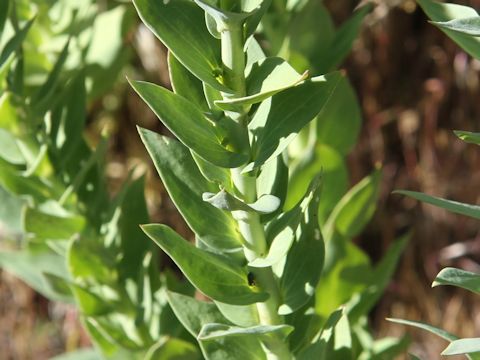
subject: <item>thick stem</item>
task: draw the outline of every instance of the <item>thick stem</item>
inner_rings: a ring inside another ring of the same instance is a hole
[[[243,49],[244,41],[242,24],[234,23],[230,24],[226,23],[222,33],[221,40],[225,82],[228,87],[233,90],[234,94],[222,94],[226,98],[238,98],[246,95],[246,85],[244,73],[245,69],[245,55]],[[245,247],[245,256],[249,262],[266,254],[268,248],[263,227],[257,213],[242,211],[236,211],[233,215],[238,222],[240,231],[246,242]],[[276,325],[284,323],[283,318],[277,314],[280,299],[278,286],[271,267],[251,269],[259,287],[270,294],[270,298],[265,302],[256,304],[259,315],[260,323],[264,325]],[[242,168],[231,169],[232,180],[239,196],[247,203],[253,203],[257,198],[256,178],[247,174],[242,174]],[[292,356],[286,343],[276,336],[272,336],[264,346],[269,360],[290,360]],[[247,124],[247,109],[242,109],[237,112],[229,112],[228,115],[246,128]]]

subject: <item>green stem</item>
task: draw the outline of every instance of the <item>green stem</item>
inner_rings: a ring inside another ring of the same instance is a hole
[[[226,23],[221,34],[222,56],[224,71],[225,84],[235,92],[231,94],[222,94],[226,98],[236,98],[245,96],[246,92],[245,69],[245,54],[243,50],[244,41],[242,24],[234,23]],[[283,318],[277,314],[280,300],[278,285],[271,268],[272,267],[252,269],[257,285],[270,295],[269,299],[262,303],[257,303],[257,308],[261,325],[273,325],[284,324]],[[247,260],[251,261],[266,254],[268,248],[263,226],[257,213],[242,211],[236,211],[233,215],[238,222],[240,231],[246,242],[244,251]],[[232,180],[240,197],[247,203],[251,203],[257,200],[257,194],[256,177],[249,174],[242,174],[243,168],[231,169]],[[264,346],[268,360],[290,360],[292,356],[286,343],[276,336],[272,336]],[[229,112],[227,115],[246,128],[248,123],[247,109],[242,109],[236,112]]]

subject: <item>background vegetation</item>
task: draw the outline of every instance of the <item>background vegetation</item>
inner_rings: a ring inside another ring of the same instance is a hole
[[[429,284],[442,267],[453,266],[478,272],[479,247],[477,243],[478,227],[475,222],[391,193],[393,189],[411,189],[471,203],[478,202],[475,186],[479,179],[475,170],[479,164],[478,150],[454,139],[452,129],[477,131],[480,112],[478,75],[479,63],[469,57],[437,29],[427,23],[425,16],[413,1],[382,1],[365,20],[360,37],[354,44],[353,51],[343,64],[360,100],[363,118],[360,140],[348,156],[349,182],[355,184],[375,168],[375,164],[382,163],[384,175],[378,208],[366,231],[354,240],[377,261],[396,237],[408,228],[413,228],[413,234],[392,283],[371,316],[377,335],[400,335],[405,329],[384,321],[385,317],[420,319],[465,337],[480,333],[480,321],[474,314],[480,313],[473,297],[450,288],[429,289]],[[114,89],[89,100],[87,119],[89,137],[95,141],[106,128],[110,135],[105,169],[112,193],[117,193],[120,183],[127,178],[130,170],[140,173],[150,167],[146,154],[138,139],[135,124],[166,133],[158,121],[125,83],[123,74],[138,74],[154,82],[168,86],[165,50],[144,27],[129,26],[122,38],[122,47],[131,49],[130,64],[123,67]],[[0,347],[12,359],[45,358],[89,343],[81,329],[75,311],[69,306],[49,302],[4,271],[0,279]],[[146,200],[153,221],[168,223],[187,238],[190,233],[161,188],[156,176],[147,176]],[[445,344],[428,334],[413,332],[413,349],[425,358],[436,358]],[[352,1],[324,1],[336,24],[340,24],[349,17],[358,2]],[[471,7],[480,6],[478,1],[466,1]],[[137,21],[132,13],[132,22]]]

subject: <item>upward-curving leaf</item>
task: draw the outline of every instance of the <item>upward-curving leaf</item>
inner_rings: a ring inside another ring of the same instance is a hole
[[[197,248],[185,240],[168,227],[164,225],[150,224],[142,227],[146,234],[153,240],[169,255],[195,287],[211,298],[219,301],[235,305],[246,305],[258,302],[264,302],[268,297],[267,293],[262,293],[255,285],[249,284],[247,271],[241,267],[225,260],[225,259],[203,250]]]
[[[438,274],[433,283],[432,286],[433,287],[441,285],[450,285],[460,287],[478,294],[480,294],[480,275],[478,274],[454,268],[445,268]]]
[[[232,168],[239,167],[248,161],[248,155],[229,151],[222,143],[223,139],[218,134],[214,126],[203,114],[198,108],[186,99],[163,88],[154,84],[139,81],[130,82],[135,90],[150,107],[165,125],[168,128],[176,135],[181,142],[206,160],[216,165],[227,168]]]
[[[180,62],[202,81],[221,91],[230,92],[229,88],[221,83],[221,67],[220,42],[210,35],[206,27],[203,11],[191,0],[172,0],[168,1],[158,0],[134,0],[133,2],[142,20],[149,28],[172,52]]]
[[[313,78],[305,81],[294,87],[279,93],[261,103],[249,126],[253,144],[254,162],[248,165],[244,171],[249,171],[262,165],[280,154],[300,131],[306,125],[318,115],[325,105],[334,91],[342,75],[338,72],[334,72],[327,75]]]
[[[202,193],[216,190],[215,185],[204,179],[195,164],[187,148],[175,140],[160,135],[148,130],[139,128],[140,135],[171,198],[190,227],[205,243],[211,247],[225,252],[229,252],[241,250],[241,242],[236,223],[231,215],[210,205],[202,200]]]
[[[418,192],[409,191],[403,190],[395,191],[394,193],[408,196],[420,201],[442,208],[454,213],[471,217],[476,219],[480,219],[480,206],[461,203],[432,196]]]
[[[455,31],[464,34],[473,36],[478,37],[480,36],[480,16],[473,17],[460,19],[456,19],[444,22],[431,22],[434,24],[443,29]]]
[[[417,0],[417,1],[428,16],[433,22],[448,22],[452,20],[469,18],[478,16],[478,13],[473,8],[456,4],[443,3],[431,0]],[[474,57],[480,58],[480,39],[469,35],[452,30],[444,27],[440,27],[446,34],[467,52]]]

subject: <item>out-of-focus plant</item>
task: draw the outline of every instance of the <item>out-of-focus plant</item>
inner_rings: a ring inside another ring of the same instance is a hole
[[[282,1],[174,0],[169,1],[135,0],[135,5],[142,20],[169,49],[169,66],[173,92],[150,83],[132,80],[132,86],[180,142],[140,128],[140,134],[173,201],[196,236],[195,247],[165,225],[152,224],[143,226],[144,231],[171,257],[190,282],[214,302],[207,302],[169,291],[169,302],[178,318],[197,340],[206,359],[370,359],[391,358],[405,347],[405,340],[385,339],[374,341],[368,330],[366,315],[381,295],[391,276],[406,239],[397,241],[378,265],[372,266],[367,255],[352,242],[373,215],[379,190],[380,170],[376,170],[347,193],[347,173],[343,159],[355,143],[360,119],[355,97],[339,71],[311,78],[304,70],[317,60],[315,71],[329,71],[343,58],[351,43],[346,33],[356,32],[346,25],[333,34],[333,26],[327,20],[324,27],[332,32],[327,49],[339,48],[338,54],[324,63],[305,52],[298,52],[305,60],[292,65],[279,56],[267,57],[254,35],[259,22],[270,43],[272,53],[282,52],[268,27]],[[316,124],[308,134],[307,145],[292,147],[292,140],[310,124]],[[285,15],[287,23],[298,15],[293,10],[307,9],[302,1],[296,3]],[[321,21],[318,28],[305,30],[304,36],[323,33]],[[368,8],[361,8],[354,18],[359,22]],[[344,128],[338,127],[337,119],[343,119]],[[281,44],[287,35],[280,33]]]
[[[93,1],[2,1],[0,5],[0,209],[1,238],[0,266],[20,278],[49,299],[75,304],[79,310],[82,321],[98,351],[81,351],[67,358],[153,359],[174,358],[179,353],[193,359],[197,351],[195,345],[180,338],[186,333],[175,318],[167,303],[165,289],[168,275],[159,276],[157,251],[137,225],[148,221],[144,192],[143,179],[128,180],[114,198],[110,199],[104,174],[105,154],[108,142],[104,137],[93,147],[84,137],[88,97],[93,99],[113,84],[121,64],[128,55],[123,46],[125,33],[121,27],[134,10],[123,4],[100,12]]]
[[[468,53],[476,59],[480,59],[480,17],[474,9],[463,5],[441,3],[429,0],[416,0],[435,25],[443,31]],[[390,321],[415,327],[428,331],[450,342],[442,354],[446,356],[463,354],[469,359],[475,360],[480,358],[480,338],[466,338],[460,339],[456,336],[444,330],[421,322],[397,319],[389,319]],[[480,295],[480,275],[455,268],[444,268],[437,276],[432,285],[434,287],[442,285],[450,285],[466,289]],[[431,196],[421,193],[409,191],[397,191],[397,193],[405,195],[426,203],[442,208],[454,213],[480,219],[480,206],[462,203]],[[480,133],[476,133],[464,131],[455,131],[456,135],[465,142],[473,144],[480,145]]]

